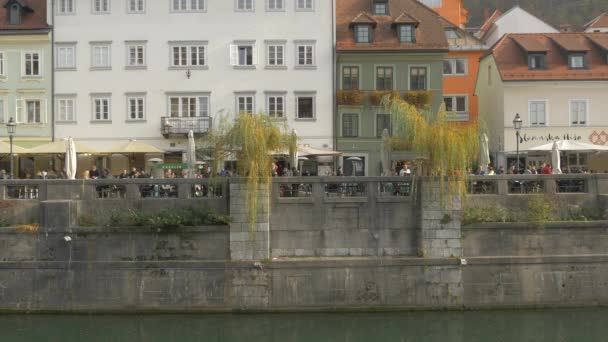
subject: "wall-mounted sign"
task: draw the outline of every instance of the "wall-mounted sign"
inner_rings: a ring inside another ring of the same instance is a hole
[[[579,142],[604,146],[608,146],[608,127],[549,127],[539,128],[524,128],[520,131],[519,146],[520,151],[524,151],[531,148],[556,141],[565,140]],[[517,147],[516,144],[516,138],[514,129],[510,128],[505,130],[503,138],[504,140],[504,151],[515,151]]]

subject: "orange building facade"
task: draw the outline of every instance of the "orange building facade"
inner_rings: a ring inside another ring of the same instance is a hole
[[[462,28],[465,27],[468,21],[468,17],[469,11],[464,7],[463,0],[422,0],[422,2],[426,4],[450,22]]]

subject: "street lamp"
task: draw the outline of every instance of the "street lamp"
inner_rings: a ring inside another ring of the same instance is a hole
[[[15,134],[17,125],[12,117],[11,117],[6,125],[8,134],[9,134],[10,150],[10,173],[11,179],[14,179],[14,166],[13,145],[13,135]]]
[[[520,135],[520,131],[522,127],[522,120],[518,112],[516,115],[513,121],[513,125],[516,132],[516,146],[517,151],[516,164],[517,173],[519,174],[520,173],[519,164],[519,149]]]

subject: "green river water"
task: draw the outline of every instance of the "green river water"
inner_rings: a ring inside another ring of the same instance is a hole
[[[247,342],[268,341],[329,341],[336,342],[375,341],[388,341],[471,342],[475,341],[564,342],[608,341],[608,309],[565,309],[561,310],[515,311],[373,313],[291,314],[262,314],[256,315],[240,314],[180,315],[78,315],[0,315],[0,341],[60,341],[64,342],[79,341],[180,341],[243,341]]]

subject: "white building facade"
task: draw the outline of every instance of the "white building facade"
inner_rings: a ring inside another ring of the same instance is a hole
[[[200,134],[212,129],[222,115],[232,120],[239,112],[266,113],[296,130],[301,143],[317,148],[333,148],[333,1],[325,0],[54,0],[55,65],[55,122],[57,140],[70,136],[93,147],[102,149],[117,142],[133,139],[148,143],[166,151],[180,152],[186,149],[185,134],[191,129]]]
[[[493,18],[493,23],[485,23],[484,25],[489,25],[487,29],[480,38],[485,42],[487,46],[492,46],[504,35],[510,33],[559,33],[557,29],[516,5],[512,8],[501,15],[497,18]]]

